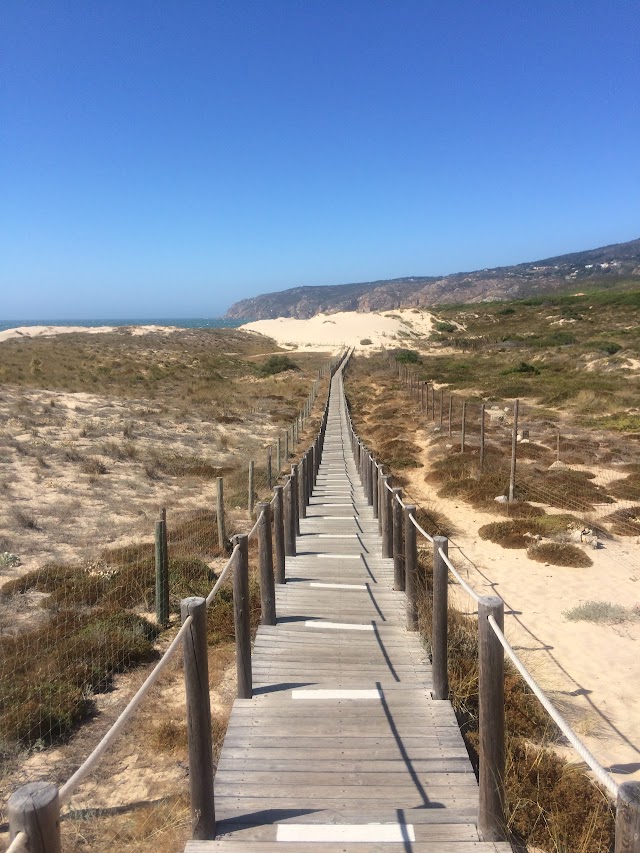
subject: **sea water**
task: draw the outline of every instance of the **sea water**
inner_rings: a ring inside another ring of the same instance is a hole
[[[0,321],[0,331],[19,327],[36,326],[71,326],[75,327],[80,326],[92,327],[109,326],[115,327],[155,325],[189,329],[194,328],[220,328],[225,327],[236,328],[243,324],[246,320],[241,320],[221,318],[165,318],[153,319],[147,318],[143,319],[137,318],[113,319],[105,318],[88,320],[80,319],[74,320],[60,319],[22,320]]]

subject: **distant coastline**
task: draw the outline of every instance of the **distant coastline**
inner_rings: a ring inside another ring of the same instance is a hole
[[[236,328],[247,321],[239,319],[218,318],[173,318],[141,319],[137,318],[125,319],[115,319],[105,318],[88,320],[84,319],[69,320],[63,319],[13,320],[0,322],[0,331],[21,327],[38,326],[75,327],[79,326],[90,327],[111,326],[115,327],[136,326],[169,326],[188,329],[197,328]]]

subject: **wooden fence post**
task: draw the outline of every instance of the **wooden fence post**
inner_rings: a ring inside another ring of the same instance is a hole
[[[239,546],[233,571],[233,590],[234,620],[236,647],[237,694],[238,698],[252,699],[251,641],[250,608],[248,546],[248,535],[233,536],[233,542]]]
[[[416,505],[405,505],[404,512],[405,554],[405,574],[407,630],[415,632],[418,628],[417,595],[417,553],[416,530],[411,520],[416,514]]]
[[[479,464],[480,472],[482,473],[484,466],[485,438],[485,404],[482,402],[480,410],[480,447]]]
[[[444,399],[444,388],[440,388],[440,393],[439,418],[439,426],[442,431],[443,421]]]
[[[431,401],[432,421],[435,423],[436,418],[435,413],[435,386],[433,383],[431,386]]]
[[[283,496],[283,487],[278,485],[274,487],[273,518],[274,516],[274,549],[275,553],[274,562],[275,583],[281,584],[285,583],[285,526]]]
[[[403,536],[402,525],[403,509],[398,499],[402,500],[402,489],[397,487],[392,490],[393,524],[393,548],[394,570],[394,590],[404,591],[405,587],[404,568],[403,559]]]
[[[275,476],[276,483],[279,478],[282,466],[281,439],[280,435],[278,435],[276,443],[276,478]]]
[[[260,502],[257,506],[257,512],[260,518],[258,529],[259,570],[261,598],[261,624],[272,626],[276,624],[276,610],[273,562],[271,521],[271,507],[269,502]]]
[[[466,413],[467,401],[465,400],[462,404],[462,411],[461,434],[461,453],[464,453],[465,448],[466,428]]]
[[[424,413],[424,385],[425,385],[424,381],[420,381],[420,411]]]
[[[505,839],[504,792],[505,759],[504,662],[504,651],[487,618],[492,615],[501,631],[504,625],[504,604],[501,598],[493,596],[482,597],[478,605],[479,659],[479,808],[478,827],[483,841],[500,841]]]
[[[297,467],[298,487],[298,514],[300,519],[306,518],[306,471],[305,456],[303,456],[299,462]]]
[[[440,550],[448,556],[448,538],[441,536],[435,536],[433,540],[433,587],[431,639],[433,683],[434,683],[433,698],[441,700],[449,699],[447,642],[448,632],[448,569],[440,554]]]
[[[225,526],[224,503],[224,485],[222,477],[218,477],[217,480],[216,513],[217,519],[218,541],[219,546],[222,550],[226,549],[227,544]]]
[[[267,488],[270,491],[272,487],[272,449],[270,445],[267,450],[266,468],[266,472]]]
[[[383,483],[383,476],[382,468],[377,468],[376,474],[377,484],[378,508],[378,533],[382,538],[383,532],[385,501],[385,496],[386,490]]]
[[[383,478],[383,499],[384,503],[382,555],[386,558],[393,558],[393,514],[392,505],[393,497],[391,492],[388,487],[390,477],[386,474]]]
[[[19,833],[24,832],[28,837],[27,848],[30,853],[61,853],[62,849],[60,830],[60,804],[57,786],[52,783],[42,781],[28,783],[17,789],[8,800],[8,810],[10,841]]]
[[[291,489],[292,498],[294,533],[294,537],[300,535],[299,485],[298,466],[292,464],[291,469],[292,491]]]
[[[284,435],[284,462],[286,463],[289,458],[289,432],[287,428]]]
[[[448,435],[451,436],[452,434],[452,417],[453,401],[453,397],[450,393],[449,399],[448,418]]]
[[[378,477],[378,468],[374,457],[372,455],[371,460],[371,481],[372,501],[373,515],[374,519],[378,519],[379,509],[378,488],[379,484]]]
[[[166,528],[166,516],[155,522],[155,564],[156,582],[155,587],[157,624],[164,628],[168,625],[169,617],[169,593],[168,562]]]
[[[215,838],[216,826],[214,801],[212,743],[208,664],[206,599],[200,597],[191,597],[180,600],[181,623],[185,622],[188,616],[192,617],[191,625],[183,640],[183,649],[189,760],[189,779],[191,799],[192,839],[211,840]]]
[[[640,853],[640,782],[622,782],[619,787],[616,805],[615,836],[615,844],[614,853]]]
[[[290,476],[283,490],[284,506],[284,547],[286,556],[296,556],[296,533],[294,483],[293,478]]]
[[[514,404],[514,415],[512,437],[512,441],[511,464],[508,499],[510,503],[514,501],[515,497],[516,468],[517,452],[517,434],[518,426],[519,400],[516,400]]]
[[[249,518],[252,518],[254,506],[254,461],[250,459],[249,463],[248,484],[248,512]]]

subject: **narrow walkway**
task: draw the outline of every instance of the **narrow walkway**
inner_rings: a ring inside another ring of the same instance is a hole
[[[319,477],[297,541],[298,557],[286,559],[286,585],[277,588],[278,626],[259,628],[253,654],[254,699],[235,701],[216,775],[215,792],[218,840],[188,842],[187,853],[220,850],[266,853],[273,851],[386,851],[439,851],[443,853],[511,853],[510,844],[480,843],[476,827],[478,788],[450,702],[431,699],[431,666],[418,635],[406,632],[405,595],[393,590],[393,561],[382,557],[378,527],[359,482],[350,448],[340,370],[332,380],[329,416]]]

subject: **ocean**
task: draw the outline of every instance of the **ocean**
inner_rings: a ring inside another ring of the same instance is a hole
[[[88,320],[82,319],[73,320],[61,319],[23,320],[14,320],[0,323],[0,331],[25,326],[85,326],[89,327],[110,326],[140,326],[151,325],[170,326],[178,328],[219,328],[223,327],[236,328],[247,321],[221,318],[164,318],[152,319],[148,318],[114,319],[105,318]]]

